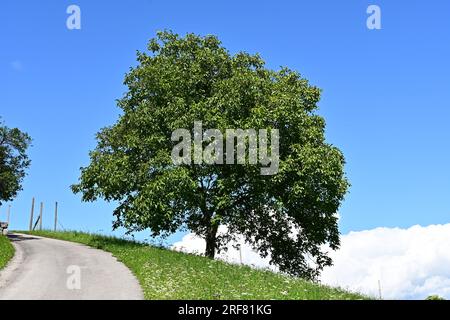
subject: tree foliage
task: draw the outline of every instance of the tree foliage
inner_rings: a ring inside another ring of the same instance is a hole
[[[138,52],[138,65],[130,70],[124,81],[129,91],[117,102],[123,113],[114,125],[103,129],[97,134],[97,147],[90,154],[91,161],[88,167],[82,168],[79,183],[72,187],[74,192],[81,193],[83,201],[94,201],[99,198],[117,202],[114,227],[124,227],[130,232],[150,229],[153,235],[169,235],[183,227],[206,239],[206,255],[211,257],[239,234],[265,257],[270,256],[271,262],[287,273],[308,278],[315,278],[323,267],[332,264],[325,248],[338,249],[339,235],[336,213],[348,187],[344,172],[344,157],[337,148],[327,143],[324,136],[325,120],[315,113],[321,92],[298,73],[287,68],[277,71],[269,70],[259,56],[241,52],[231,55],[214,35],[202,37],[192,34],[181,37],[170,32],[160,32],[148,45],[149,52]],[[280,165],[278,175],[262,176],[258,165],[174,165],[170,154],[175,143],[171,141],[171,133],[178,128],[193,129],[194,121],[202,121],[205,128],[217,128],[223,132],[229,128],[279,129],[280,135]],[[227,233],[218,233],[218,227],[227,226]]]
[[[26,174],[26,170],[31,164],[26,152],[31,143],[31,139],[29,135],[16,128],[10,129],[0,122],[0,205],[4,202],[10,201],[14,199],[18,192],[22,190],[22,181]]]

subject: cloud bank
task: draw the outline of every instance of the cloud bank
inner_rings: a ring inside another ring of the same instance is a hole
[[[380,228],[343,235],[341,249],[330,254],[334,261],[334,266],[325,269],[321,278],[322,282],[333,286],[337,286],[378,297],[380,293],[384,299],[422,299],[434,294],[450,299],[450,224],[444,225],[433,225],[425,227],[415,226],[408,229],[390,228]],[[269,266],[269,259],[262,259],[251,247],[238,240],[242,245],[242,253],[230,245],[228,252],[220,254],[219,258],[232,263],[242,263],[262,268]],[[203,240],[192,234],[187,234],[181,241],[174,244],[172,249],[193,253],[204,253],[205,245]]]

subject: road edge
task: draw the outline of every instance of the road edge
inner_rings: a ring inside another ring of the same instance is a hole
[[[10,243],[14,246],[14,255],[4,268],[0,270],[0,290],[5,287],[11,282],[13,281],[16,275],[15,270],[17,270],[23,262],[25,258],[24,251],[18,243],[14,242],[9,239]],[[15,233],[10,233],[7,235],[8,239],[10,235],[20,235]]]

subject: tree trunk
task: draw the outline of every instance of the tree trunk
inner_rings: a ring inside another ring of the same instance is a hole
[[[205,256],[211,259],[214,259],[216,251],[216,247],[217,235],[218,226],[210,226],[208,233],[205,238],[206,242],[206,247]]]

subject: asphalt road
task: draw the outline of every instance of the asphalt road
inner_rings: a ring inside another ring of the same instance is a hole
[[[5,269],[0,272],[0,300],[133,300],[143,299],[142,292],[137,280],[127,268],[109,253],[82,245],[64,241],[19,234],[11,234],[10,238],[16,249],[15,256]]]

